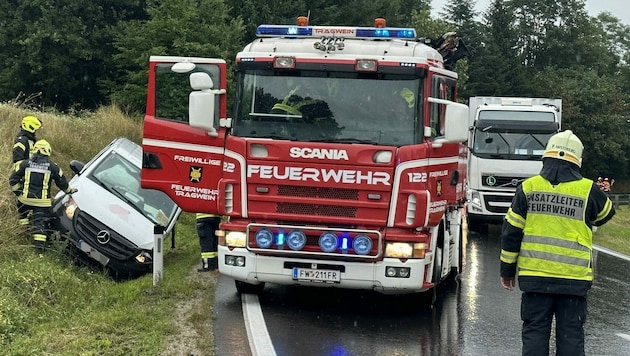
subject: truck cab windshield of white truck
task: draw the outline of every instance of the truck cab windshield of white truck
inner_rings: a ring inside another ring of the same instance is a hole
[[[480,158],[529,159],[540,160],[545,148],[546,143],[551,136],[558,131],[554,123],[553,114],[544,112],[521,112],[487,111],[480,113],[480,117],[473,128],[474,136],[472,154]],[[520,126],[514,115],[524,115],[528,119]],[[536,128],[535,123],[539,123]]]

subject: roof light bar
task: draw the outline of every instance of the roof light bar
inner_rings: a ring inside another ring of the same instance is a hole
[[[315,38],[328,37],[361,38],[366,39],[416,39],[416,34],[415,29],[411,28],[385,28],[363,27],[329,26],[306,26],[284,25],[259,25],[256,32],[258,37],[317,37]]]

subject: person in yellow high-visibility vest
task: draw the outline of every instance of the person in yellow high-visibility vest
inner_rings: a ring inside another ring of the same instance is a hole
[[[50,157],[52,149],[48,141],[39,139],[32,147],[32,157],[20,161],[14,165],[14,169],[9,178],[9,185],[23,207],[20,213],[26,218],[28,212],[32,212],[32,237],[34,246],[42,253],[45,249],[49,233],[49,225],[53,215],[51,211],[53,182],[61,190],[68,194],[77,193],[77,188],[70,187],[67,179],[62,170]]]
[[[199,272],[214,271],[218,269],[218,240],[216,234],[216,230],[218,230],[221,219],[220,215],[201,213],[196,213],[196,230],[198,235],[201,252],[201,265],[198,270]]]
[[[593,227],[603,225],[614,216],[615,210],[611,201],[592,180],[583,177],[580,172],[582,161],[583,145],[576,135],[567,130],[550,137],[543,155],[543,166],[539,174],[526,180],[518,187],[503,224],[501,236],[502,240],[500,276],[500,284],[507,290],[513,290],[518,275],[519,288],[523,292],[521,299],[522,339],[522,355],[549,355],[549,342],[554,316],[556,323],[556,355],[584,355],[584,324],[587,312],[587,292],[591,288],[593,279],[592,233]]]

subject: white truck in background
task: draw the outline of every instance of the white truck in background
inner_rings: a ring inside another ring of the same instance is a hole
[[[561,123],[562,99],[538,98],[491,97],[470,97],[469,102],[469,113],[468,166],[466,190],[467,194],[466,215],[470,231],[482,231],[490,224],[501,224],[509,208],[517,186],[524,180],[539,173],[542,166],[542,155],[549,138],[560,130]]]

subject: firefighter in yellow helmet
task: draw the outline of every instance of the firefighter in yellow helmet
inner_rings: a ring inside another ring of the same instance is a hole
[[[395,90],[392,100],[390,102],[391,106],[387,115],[387,119],[395,121],[404,122],[410,121],[413,116],[413,111],[415,107],[415,94],[411,89],[407,88],[403,88],[399,90]]]
[[[16,164],[9,178],[9,184],[21,205],[19,212],[21,218],[26,218],[28,213],[32,212],[31,220],[33,227],[32,235],[34,246],[43,252],[48,236],[48,222],[52,215],[51,210],[52,200],[51,195],[52,181],[56,184],[59,189],[69,194],[76,192],[76,188],[71,188],[61,169],[50,158],[52,148],[46,140],[39,140],[33,145],[32,156]]]
[[[539,174],[526,180],[518,187],[510,208],[506,214],[501,233],[502,243],[500,259],[500,282],[504,289],[514,290],[516,275],[521,292],[522,346],[522,355],[548,355],[551,329],[554,316],[556,323],[556,351],[558,355],[584,355],[584,323],[587,311],[587,293],[593,283],[592,229],[609,221],[616,213],[611,201],[592,180],[583,177],[580,172],[582,161],[583,145],[579,138],[569,130],[551,136],[543,154],[543,166]]]
[[[221,219],[220,215],[201,213],[196,213],[196,228],[201,250],[201,265],[198,272],[214,271],[218,271],[218,239],[215,234],[219,227]]]
[[[29,158],[33,146],[36,141],[36,133],[42,126],[41,120],[34,116],[25,116],[22,120],[20,129],[15,138],[12,153],[13,164],[19,162],[25,159]]]
[[[22,118],[20,129],[15,138],[12,150],[12,160],[15,166],[22,161],[29,158],[34,144],[37,141],[36,136],[36,131],[42,127],[42,122],[36,116],[26,116]],[[28,224],[28,218],[21,215],[20,223],[24,225]],[[22,204],[18,199],[16,203],[19,212],[23,209]]]

